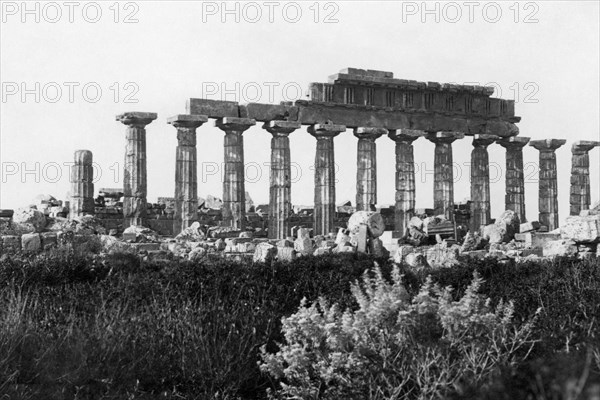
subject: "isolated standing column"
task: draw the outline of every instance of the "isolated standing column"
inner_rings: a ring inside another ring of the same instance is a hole
[[[559,223],[557,181],[556,158],[555,150],[566,143],[566,140],[556,139],[546,139],[544,140],[534,140],[528,144],[540,151],[539,162],[539,222],[547,227],[551,231],[559,227]]]
[[[197,192],[198,188],[197,169],[196,129],[204,123],[208,121],[208,117],[201,115],[177,115],[168,119],[167,122],[172,125],[177,129],[177,137],[175,179],[175,212],[173,224],[173,231],[175,235],[179,234],[182,230],[188,227],[192,223],[197,220],[198,212],[198,197]]]
[[[283,239],[290,235],[289,218],[292,210],[291,199],[291,162],[289,140],[289,134],[295,130],[300,128],[301,124],[297,122],[276,120],[267,122],[262,127],[272,134],[271,145],[270,181],[269,204],[269,214],[268,237],[272,239]]]
[[[374,210],[377,203],[377,178],[376,139],[385,134],[387,134],[387,130],[383,128],[359,127],[354,129],[354,135],[358,138],[357,149],[357,176],[356,211],[370,211]]]
[[[471,210],[470,217],[471,231],[475,232],[483,225],[489,224],[491,219],[490,204],[489,160],[487,147],[500,137],[497,136],[484,134],[475,134],[472,143],[474,147],[471,154]]]
[[[316,153],[315,158],[315,183],[314,206],[314,235],[326,235],[332,231],[334,227],[334,218],[336,210],[335,201],[335,170],[334,147],[334,137],[345,131],[346,127],[344,125],[324,124],[316,124],[308,127],[308,132],[317,139]]]
[[[146,152],[146,132],[145,127],[158,117],[156,113],[142,112],[127,112],[116,117],[116,120],[127,125],[126,136],[127,141],[125,154],[124,177],[124,201],[123,205],[124,223],[124,228],[133,225],[144,225],[147,217],[147,175]]]
[[[245,211],[244,153],[243,138],[243,133],[257,122],[254,119],[231,117],[225,117],[216,120],[215,125],[225,132],[224,145],[224,170],[223,193],[223,223],[237,229],[244,229],[246,224]]]
[[[71,183],[70,206],[69,219],[89,214],[93,215],[95,211],[94,197],[93,170],[93,156],[91,151],[87,150],[77,150],[74,154],[74,163],[71,167]]]
[[[589,156],[589,151],[595,147],[600,146],[600,141],[577,141],[571,146],[572,156],[571,176],[570,181],[570,215],[579,215],[580,211],[589,209],[591,201],[590,185]]]
[[[394,237],[403,237],[405,232],[408,221],[414,216],[416,189],[415,178],[414,149],[412,143],[419,138],[425,135],[424,131],[403,129],[401,130],[393,130],[387,135],[390,139],[395,141],[396,168],[395,181],[395,226]]]
[[[529,137],[513,136],[496,141],[497,143],[506,149],[506,172],[505,185],[506,189],[505,200],[505,209],[514,211],[519,217],[521,223],[526,222],[524,179],[523,148],[530,141]]]
[[[426,138],[435,144],[434,163],[434,207],[436,215],[443,214],[449,220],[454,221],[454,188],[453,165],[452,143],[456,140],[464,138],[464,134],[460,132],[438,132],[427,134]]]

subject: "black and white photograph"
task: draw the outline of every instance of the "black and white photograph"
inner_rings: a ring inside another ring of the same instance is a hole
[[[600,400],[600,2],[594,0],[405,1],[401,0],[204,1],[194,0],[0,1],[0,400],[247,400],[251,399],[364,400],[496,399],[501,400]]]

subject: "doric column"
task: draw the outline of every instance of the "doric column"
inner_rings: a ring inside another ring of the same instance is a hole
[[[449,220],[454,221],[454,190],[453,165],[452,144],[455,140],[464,138],[464,133],[458,132],[438,132],[427,134],[426,138],[435,144],[434,167],[434,207],[436,215],[443,214]]]
[[[292,209],[291,200],[291,162],[289,140],[289,134],[295,130],[300,128],[301,124],[297,122],[279,120],[267,122],[262,127],[272,134],[271,145],[270,181],[269,202],[269,214],[268,237],[272,239],[283,239],[290,235],[289,217]]]
[[[215,125],[225,132],[224,145],[224,170],[222,219],[224,224],[237,229],[244,229],[246,221],[245,218],[245,194],[244,171],[244,163],[243,132],[257,123],[254,119],[231,117],[225,117],[216,120]]]
[[[175,189],[175,211],[173,223],[173,231],[175,235],[179,234],[182,230],[186,228],[197,219],[198,202],[197,191],[198,187],[197,170],[196,129],[204,123],[208,121],[208,117],[201,115],[177,115],[168,119],[167,122],[172,125],[177,129],[177,136],[178,144],[176,150]]]
[[[528,144],[540,151],[539,164],[539,222],[543,225],[547,226],[549,231],[556,229],[559,225],[557,186],[556,155],[555,150],[565,144],[567,140],[553,139],[547,139],[543,140],[534,140]]]
[[[70,206],[69,219],[89,214],[93,215],[95,211],[94,199],[93,168],[93,159],[92,152],[88,150],[77,150],[74,154],[74,163],[71,167],[71,183]]]
[[[408,222],[414,215],[416,190],[415,185],[415,170],[413,142],[420,137],[425,136],[425,131],[403,129],[401,130],[391,130],[387,137],[395,141],[396,168],[395,181],[395,225],[393,237],[403,237]]]
[[[325,235],[329,233],[333,230],[334,218],[336,210],[335,199],[335,173],[334,150],[334,143],[333,138],[347,129],[344,125],[324,124],[316,124],[308,127],[308,132],[317,139],[316,153],[315,158],[315,184],[314,207],[314,235]]]
[[[490,206],[489,160],[487,147],[500,137],[486,134],[475,134],[472,143],[474,147],[471,154],[471,197],[470,230],[474,232],[479,230],[480,226],[489,224],[491,219]]]
[[[126,137],[127,141],[125,154],[124,177],[124,200],[123,204],[124,224],[124,228],[134,225],[145,225],[147,206],[147,175],[146,152],[146,132],[145,127],[158,117],[156,113],[142,112],[127,112],[116,117],[116,120],[121,122],[127,126]]]
[[[384,134],[387,134],[388,130],[383,128],[363,127],[354,128],[354,135],[358,138],[357,151],[357,176],[356,211],[369,211],[374,210],[377,203],[377,174],[376,151],[376,145],[375,140]]]
[[[502,139],[496,142],[506,149],[506,163],[505,194],[505,210],[512,210],[518,215],[521,223],[526,222],[525,197],[524,184],[523,147],[530,141],[529,137],[512,136],[507,138]]]
[[[589,209],[591,201],[589,170],[589,151],[595,147],[600,145],[600,141],[578,141],[573,144],[571,149],[572,153],[572,160],[570,184],[570,215],[579,215],[580,211]]]

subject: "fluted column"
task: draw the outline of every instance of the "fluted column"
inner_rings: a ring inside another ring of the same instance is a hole
[[[427,134],[426,138],[435,144],[434,167],[434,207],[436,215],[443,214],[449,220],[454,221],[454,188],[453,165],[452,143],[456,140],[464,138],[464,134],[460,132],[438,132]]]
[[[336,210],[335,199],[335,172],[334,149],[334,137],[347,129],[344,125],[325,124],[316,124],[308,127],[308,132],[317,139],[316,153],[315,158],[315,184],[314,207],[314,235],[325,235],[331,232],[334,227],[334,218]]]
[[[557,185],[556,156],[555,151],[560,147],[566,143],[566,140],[554,139],[547,139],[543,140],[534,140],[528,144],[540,151],[539,164],[539,222],[543,225],[547,226],[550,231],[558,228],[559,224]]]
[[[512,136],[502,139],[496,142],[506,149],[506,163],[505,194],[505,209],[514,211],[519,217],[521,223],[526,222],[525,197],[524,182],[523,148],[530,141],[529,137]]]
[[[91,151],[87,150],[77,150],[74,154],[74,163],[71,167],[71,180],[70,206],[69,219],[89,214],[93,215],[95,211],[94,199],[93,168],[93,156]]]
[[[268,237],[272,239],[283,239],[290,235],[289,218],[292,210],[291,199],[291,162],[289,140],[289,134],[295,130],[300,128],[301,124],[297,122],[276,120],[267,122],[262,127],[272,134],[271,147],[270,182],[269,203],[269,214]]]
[[[388,130],[383,128],[363,127],[354,128],[354,135],[358,138],[357,151],[357,177],[356,210],[370,211],[375,209],[377,202],[377,174],[376,145],[375,140],[384,134],[387,134]]]
[[[144,225],[147,217],[147,175],[146,152],[146,132],[145,127],[158,117],[156,113],[142,112],[127,112],[116,117],[116,119],[127,126],[126,137],[127,141],[125,154],[124,177],[124,200],[123,204],[124,224],[124,228],[134,225]]]
[[[231,117],[225,117],[216,120],[215,125],[225,132],[224,145],[224,167],[223,198],[222,219],[224,224],[237,229],[244,229],[246,224],[245,211],[244,153],[242,133],[257,123],[254,119]]]
[[[600,145],[600,141],[577,141],[571,146],[572,158],[570,185],[570,215],[579,215],[580,211],[589,209],[591,201],[589,169],[589,151],[595,147]]]
[[[487,147],[500,137],[499,136],[483,134],[475,134],[472,143],[474,147],[471,154],[471,200],[470,227],[471,231],[475,232],[483,225],[489,224],[491,219],[490,204],[489,160]]]
[[[176,148],[175,189],[175,211],[173,223],[173,231],[175,235],[179,234],[182,230],[186,228],[192,223],[197,220],[198,203],[197,188],[198,190],[197,169],[196,129],[204,123],[208,121],[208,117],[201,115],[177,115],[168,119],[167,122],[172,125],[177,129],[177,136],[178,144]]]
[[[395,181],[395,224],[393,237],[403,237],[408,222],[414,215],[416,190],[415,183],[415,170],[413,142],[420,137],[424,136],[426,132],[415,130],[401,129],[403,130],[391,130],[387,137],[395,141],[396,168]]]

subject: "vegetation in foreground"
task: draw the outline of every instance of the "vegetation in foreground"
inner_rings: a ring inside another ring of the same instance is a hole
[[[600,319],[600,274],[598,262],[564,259],[519,265],[468,260],[453,269],[412,271],[401,266],[395,273],[390,262],[354,254],[302,258],[293,262],[265,264],[233,263],[220,259],[206,259],[197,263],[159,260],[146,262],[128,254],[100,255],[69,247],[60,247],[37,256],[2,255],[0,265],[0,399],[247,399],[298,395],[307,398],[337,398],[430,398],[567,399],[600,397],[600,346],[597,325]],[[330,326],[365,327],[358,343],[341,330],[315,331],[320,318],[329,319]],[[285,355],[300,342],[305,359],[315,363],[302,368]],[[493,363],[485,361],[490,351],[467,352],[469,343],[482,351],[496,342],[500,346]],[[331,360],[332,349],[356,363],[345,370]],[[382,328],[384,335],[371,335],[373,325]],[[332,374],[317,372],[317,366],[329,367]],[[307,326],[292,321],[314,321]],[[282,371],[271,368],[278,361]],[[404,316],[401,324],[397,317],[399,311]],[[381,354],[389,356],[383,365]]]

